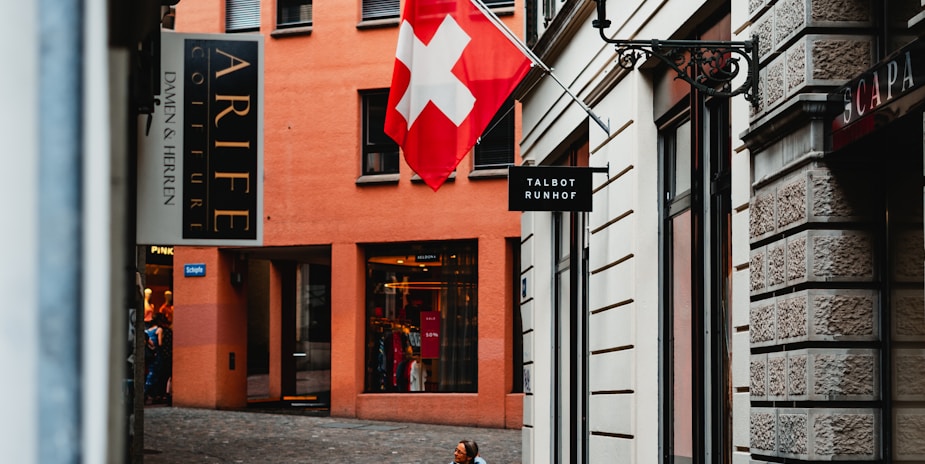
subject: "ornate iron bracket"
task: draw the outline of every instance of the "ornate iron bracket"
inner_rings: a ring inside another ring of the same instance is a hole
[[[606,17],[606,0],[596,0],[598,17],[592,21],[592,26],[599,30],[601,38],[607,43],[615,45],[618,56],[617,61],[619,66],[628,70],[634,69],[642,57],[656,57],[677,72],[677,77],[687,82],[699,91],[711,96],[730,97],[742,94],[753,106],[758,107],[758,38],[754,35],[751,40],[739,41],[657,40],[620,40],[608,38],[603,31],[612,24]],[[746,80],[739,87],[732,88],[732,82],[742,70],[742,60],[747,66]]]

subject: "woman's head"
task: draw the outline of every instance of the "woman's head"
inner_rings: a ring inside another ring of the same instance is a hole
[[[475,457],[479,454],[478,445],[473,440],[461,440],[454,451],[454,463],[467,463],[472,462]]]

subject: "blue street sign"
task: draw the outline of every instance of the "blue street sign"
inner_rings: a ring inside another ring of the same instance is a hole
[[[190,264],[184,264],[184,277],[202,277],[206,275],[206,265],[203,263],[192,263]]]

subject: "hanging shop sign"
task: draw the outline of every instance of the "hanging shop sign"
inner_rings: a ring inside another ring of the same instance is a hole
[[[246,34],[180,34],[164,30],[161,37],[160,96],[149,124],[144,115],[139,122],[137,241],[141,244],[204,245],[262,245],[263,177],[263,87],[264,57],[262,36]]]
[[[509,211],[592,211],[592,173],[601,170],[597,168],[584,167],[541,166],[509,166],[508,181]]]
[[[830,100],[839,102],[842,106],[842,111],[832,122],[833,149],[837,150],[871,132],[908,113],[912,107],[919,104],[925,95],[925,41],[917,40],[896,52],[830,95]]]

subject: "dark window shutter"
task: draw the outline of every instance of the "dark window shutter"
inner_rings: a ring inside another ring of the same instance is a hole
[[[260,24],[260,0],[226,0],[226,13],[225,17],[226,25],[225,30],[228,32],[239,32],[259,30]]]
[[[483,3],[490,8],[509,7],[514,7],[514,0],[483,0]]]
[[[400,0],[363,0],[362,7],[362,20],[368,20],[398,18],[400,15]]]

